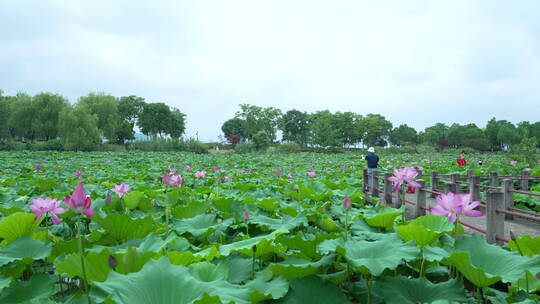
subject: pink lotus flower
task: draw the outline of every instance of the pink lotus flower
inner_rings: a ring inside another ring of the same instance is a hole
[[[168,173],[165,173],[162,178],[162,183],[166,185],[169,185],[170,183],[170,177]]]
[[[278,176],[279,178],[282,174],[282,172],[281,168],[277,168],[276,171],[277,178]]]
[[[404,182],[407,182],[409,186],[414,187],[420,187],[421,185],[413,180],[418,174],[419,173],[412,168],[413,167],[407,166],[409,167],[399,168],[401,169],[394,168],[394,176],[388,178],[388,180],[394,183],[393,190],[396,191],[399,189]]]
[[[242,216],[244,220],[249,220],[249,213],[247,209],[246,208],[243,212]]]
[[[49,197],[45,198],[38,197],[38,198],[32,200],[32,204],[29,206],[32,214],[36,214],[38,216],[34,219],[39,221],[44,214],[51,213],[51,218],[54,224],[57,225],[61,223],[61,221],[56,214],[62,214],[68,211],[63,208],[59,208],[61,201],[50,198]]]
[[[40,164],[36,164],[35,166],[35,170],[38,171],[42,169],[41,165]]]
[[[248,176],[249,175],[251,175],[253,171],[250,169],[247,171]]]
[[[185,167],[185,171],[189,172],[190,171],[192,170],[191,166],[187,165]]]
[[[219,167],[215,167],[215,166],[210,169],[213,171],[215,171],[219,169]]]
[[[312,178],[316,177],[316,173],[314,171],[310,170],[307,172],[308,177]]]
[[[92,217],[94,212],[91,206],[91,198],[85,193],[84,187],[81,182],[75,189],[71,197],[67,196],[64,200],[65,204],[70,208],[76,213],[83,214],[88,217]]]
[[[286,177],[290,179],[293,178],[292,174],[290,173],[288,173]]]
[[[511,161],[510,164],[512,166],[516,166],[517,165],[517,161]]]
[[[112,192],[116,192],[119,198],[122,198],[122,196],[126,195],[129,193],[130,189],[129,185],[125,184],[115,185],[114,188],[110,189]]]
[[[204,179],[206,175],[206,171],[198,171],[195,173],[195,177],[198,178],[202,178]]]
[[[82,173],[81,171],[76,171],[72,174],[76,177],[81,177]]]
[[[168,166],[169,173],[172,175],[176,174],[178,171],[178,169],[175,169],[170,166]]]
[[[531,168],[528,167],[523,170],[526,172],[532,171],[531,170]]]
[[[232,178],[228,176],[225,176],[224,178],[225,182],[232,182]]]
[[[343,208],[347,210],[350,210],[352,208],[352,204],[350,198],[347,196],[345,196],[343,200]]]
[[[464,215],[474,217],[482,216],[484,213],[477,210],[472,210],[476,207],[481,203],[478,201],[470,202],[471,196],[470,194],[455,194],[451,192],[445,194],[441,194],[435,198],[439,204],[434,206],[431,209],[432,214],[440,216],[447,216],[450,223],[454,223],[459,215]]]
[[[423,166],[419,166],[417,167],[419,171],[420,170],[423,171],[424,169],[424,167]]]

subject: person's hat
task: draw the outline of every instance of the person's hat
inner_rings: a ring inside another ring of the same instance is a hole
[[[374,153],[375,151],[375,149],[373,147],[369,147],[367,151],[371,153]]]

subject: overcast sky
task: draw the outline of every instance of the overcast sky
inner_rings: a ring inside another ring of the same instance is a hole
[[[233,116],[241,103],[278,107],[284,111],[294,108],[310,112],[324,110],[382,114],[395,125],[405,123],[419,130],[438,122],[476,123],[482,128],[492,116],[513,121],[540,121],[540,1],[478,1],[381,1],[251,0],[135,1],[38,1],[0,0],[0,87],[8,96],[20,91],[33,94],[43,91],[59,93],[76,102],[78,97],[92,91],[103,92],[117,96],[138,95],[150,102],[163,102],[178,108],[187,115],[187,135],[194,136],[197,132],[201,140],[216,140],[223,122]]]

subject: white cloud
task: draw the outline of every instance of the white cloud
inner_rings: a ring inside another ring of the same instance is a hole
[[[135,94],[156,102],[164,102],[179,108],[188,116],[188,135],[198,134],[202,139],[216,139],[222,123],[236,113],[239,102],[284,109],[350,111],[365,114],[370,112],[383,114],[396,125],[404,122],[420,129],[439,121],[484,124],[493,116],[517,122],[523,120],[537,121],[540,113],[540,94],[537,88],[540,78],[540,22],[536,15],[540,6],[536,0],[522,1],[519,6],[506,1],[334,1],[171,1],[12,1],[0,2],[0,84],[6,93],[50,91],[64,94],[72,100],[91,91],[104,91],[118,96]]]

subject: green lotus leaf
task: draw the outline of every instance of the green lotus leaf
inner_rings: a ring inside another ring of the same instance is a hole
[[[260,208],[265,211],[272,213],[279,207],[279,203],[275,200],[277,199],[267,198],[266,198],[261,200],[260,200],[257,205]]]
[[[445,260],[449,263],[455,266],[466,278],[477,286],[481,287],[485,287],[495,283],[501,280],[504,282],[514,282],[523,277],[526,270],[534,274],[540,272],[540,257],[531,258],[525,256],[521,256],[517,253],[508,251],[496,245],[487,244],[482,236],[478,235],[474,235],[459,238],[455,243],[454,252]]]
[[[529,256],[533,256],[539,254],[540,254],[540,235],[535,237],[534,238],[528,235],[518,236],[515,240],[511,240],[508,244],[512,251],[520,252],[521,249],[521,254]]]
[[[335,304],[344,304],[349,302],[341,290],[335,285],[331,283],[322,281],[319,277],[313,276],[309,276],[303,278],[294,280],[290,282],[290,287],[289,291],[284,298],[280,299],[275,303],[284,304],[302,304],[306,303],[315,304],[326,304],[330,303]]]
[[[171,251],[173,252],[168,252],[167,254],[172,265],[182,265],[186,266],[191,264],[197,262],[201,261],[204,258],[201,256],[195,256],[192,252],[188,251],[181,253],[177,251]]]
[[[274,244],[274,241],[277,236],[284,234],[289,231],[285,229],[281,228],[269,234],[255,237],[220,246],[217,253],[218,255],[213,257],[226,256],[233,252],[237,252],[242,253],[249,256],[259,256],[266,253],[275,252],[274,249],[281,250],[281,248]],[[198,256],[208,256],[211,254],[214,247],[211,247],[195,254]],[[253,250],[253,246],[256,246],[256,250],[254,254]]]
[[[126,208],[132,210],[138,207],[139,203],[144,197],[144,193],[139,191],[131,191],[131,192],[123,197],[123,198]]]
[[[431,244],[437,240],[443,233],[450,233],[455,227],[444,217],[431,215],[427,215],[418,218],[410,222],[406,225],[396,227],[396,231],[401,238],[406,242],[411,241],[411,240],[421,247]]]
[[[108,262],[110,253],[107,249],[101,252],[88,252],[84,258],[87,279],[90,281],[95,281],[102,282],[106,280],[108,274],[111,270]],[[81,258],[77,252],[72,254],[69,254],[55,262],[56,272],[57,274],[64,275],[70,278],[78,277],[83,278],[83,273],[82,269]]]
[[[112,254],[116,261],[116,267],[113,269],[117,272],[121,274],[126,274],[140,271],[145,263],[149,261],[151,257],[155,256],[153,252],[144,252],[134,247],[129,247],[126,253],[120,254]]]
[[[13,281],[9,286],[4,289],[0,295],[0,303],[7,304],[39,303],[46,303],[47,299],[54,293],[54,281],[52,277],[45,274],[35,274],[27,281]]]
[[[423,277],[421,278],[410,278],[402,276],[398,276],[396,277],[385,277],[378,283],[384,297],[385,303],[391,304],[420,303],[431,303],[437,300],[442,300],[455,301],[459,303],[467,302],[467,298],[462,285],[457,280],[453,279],[439,284],[435,284]]]
[[[389,207],[384,207],[377,210],[373,209],[366,213],[362,215],[367,224],[373,227],[383,228],[387,230],[392,228],[395,218],[403,213],[404,208],[397,209]]]
[[[230,284],[222,278],[212,279],[210,282],[202,281],[193,275],[187,267],[171,265],[167,258],[162,258],[158,260],[150,260],[139,272],[122,275],[112,271],[105,282],[101,283],[95,283],[96,287],[100,289],[107,294],[111,295],[113,300],[118,303],[143,304],[176,304],[193,303],[194,301],[203,299],[205,293],[212,298],[219,297],[220,302],[227,303],[232,302],[241,304],[246,303],[250,303],[251,294],[250,290],[242,286]],[[198,275],[211,279],[211,274],[205,273],[211,271],[211,269],[201,270]],[[198,303],[208,303],[206,300]]]
[[[316,223],[317,226],[326,232],[334,232],[339,231],[339,228],[335,221],[326,215],[322,215],[318,220]]]
[[[294,257],[288,257],[285,261],[278,263],[274,263],[269,266],[270,269],[275,276],[284,276],[286,279],[291,280],[300,278],[308,276],[314,274],[316,274],[319,268],[330,265],[335,261],[335,255],[329,255],[322,258],[321,260],[314,262],[300,258]]]
[[[264,274],[258,273],[256,277],[253,281],[248,282],[245,287],[252,291],[251,300],[252,303],[258,303],[265,300],[276,300],[281,298],[286,295],[289,289],[289,282],[283,277],[277,277],[272,279],[272,277],[267,278]]]
[[[35,260],[40,259],[45,259],[51,252],[51,244],[47,244],[39,240],[33,239],[28,236],[24,236],[17,239],[13,242],[8,244],[7,247],[0,250],[0,267],[10,262],[18,260],[22,260],[24,258],[29,257]]]
[[[229,268],[227,263],[223,262],[216,265],[212,263],[204,261],[199,263],[191,264],[189,267],[190,273],[196,278],[201,281],[206,282],[211,282],[219,280],[227,280],[229,273]]]
[[[362,241],[349,241],[345,243],[345,257],[364,274],[371,274],[378,277],[385,269],[395,270],[397,266],[401,264],[403,260],[408,261],[415,260],[418,256],[419,250],[413,243],[401,243],[390,238],[372,242]]]
[[[2,291],[2,290],[10,285],[12,281],[12,279],[8,277],[7,278],[0,275],[0,295]]]
[[[285,217],[277,219],[268,217],[261,215],[258,215],[250,217],[249,222],[250,224],[254,224],[266,227],[273,230],[278,229],[281,227],[288,230],[292,230],[300,226],[307,226],[308,222],[306,216],[302,215],[293,218],[287,215]]]
[[[210,204],[206,202],[192,201],[191,201],[186,205],[174,207],[172,211],[172,215],[177,218],[183,219],[186,218],[191,218],[196,216],[202,214],[206,213],[210,208]]]
[[[325,255],[331,252],[337,252],[341,254],[345,253],[345,240],[342,238],[335,238],[337,239],[332,239],[326,240],[320,243],[317,247],[318,252],[323,255]]]
[[[235,284],[239,284],[244,282],[252,278],[252,273],[253,259],[240,254],[232,254],[227,257],[225,261],[229,268],[229,275],[227,279],[229,283]]]
[[[331,238],[331,235],[320,233],[316,234],[312,239],[306,239],[303,233],[298,232],[294,237],[286,236],[281,236],[276,239],[276,241],[284,245],[288,248],[301,251],[298,254],[306,258],[311,259],[316,259],[320,258],[320,254],[317,251],[317,245],[326,240]]]
[[[40,221],[35,221],[36,215],[28,213],[17,212],[10,215],[0,220],[0,239],[3,239],[7,242],[11,242],[24,235],[29,235],[40,225]]]
[[[174,224],[174,230],[181,234],[188,232],[194,236],[194,237],[198,237],[210,233],[215,230],[217,222],[216,221],[216,214],[201,214],[191,218],[187,219],[183,219],[177,220]]]
[[[154,228],[154,220],[150,217],[134,219],[127,214],[122,214],[110,213],[105,218],[95,217],[94,219],[107,233],[109,235],[117,241],[126,241],[132,238],[145,238]]]

